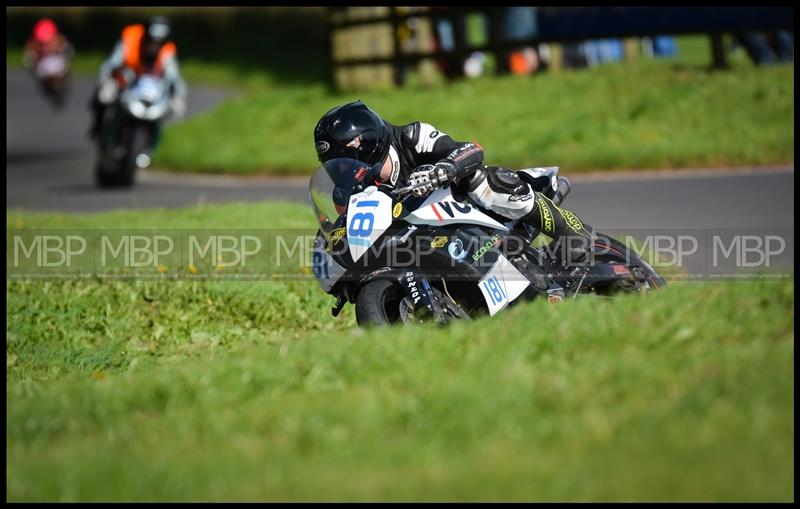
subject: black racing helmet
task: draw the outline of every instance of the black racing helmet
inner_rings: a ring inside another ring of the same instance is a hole
[[[332,109],[325,114],[316,125],[314,132],[314,138],[317,155],[320,162],[324,163],[332,159],[339,158],[355,159],[365,164],[369,169],[359,180],[365,177],[376,177],[388,153],[390,145],[389,128],[379,115],[358,100]]]
[[[156,16],[151,18],[147,24],[146,37],[152,40],[162,44],[169,38],[171,31],[171,25],[168,19],[163,16]]]

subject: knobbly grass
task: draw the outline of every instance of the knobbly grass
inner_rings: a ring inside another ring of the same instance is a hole
[[[421,326],[364,331],[356,328],[351,305],[336,320],[328,314],[332,300],[312,282],[163,281],[7,281],[7,498],[14,501],[244,500],[790,500],[794,499],[793,281],[679,282],[646,297],[629,296],[607,301],[580,299],[555,307],[539,301],[504,310],[503,315],[445,327]],[[304,207],[286,204],[233,204],[198,208],[77,215],[7,212],[7,228],[261,228],[313,228],[313,217]]]

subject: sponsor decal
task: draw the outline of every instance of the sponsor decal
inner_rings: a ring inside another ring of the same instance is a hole
[[[584,228],[581,222],[575,214],[567,210],[558,209],[560,213],[567,223],[570,228],[576,232],[579,232]]]
[[[411,225],[408,229],[406,233],[401,237],[398,240],[399,243],[405,242],[413,232],[417,230],[417,226]]]
[[[472,257],[474,261],[479,260],[483,255],[494,247],[501,239],[500,234],[495,234],[474,253]]]
[[[330,148],[330,144],[328,142],[324,141],[320,141],[316,143],[316,150],[318,155],[320,155],[324,153]]]
[[[542,232],[547,233],[553,233],[554,229],[554,222],[553,218],[552,213],[548,206],[543,199],[539,199],[535,201],[538,205],[540,211],[541,223],[541,228]]]
[[[533,193],[529,193],[525,195],[510,195],[508,199],[508,201],[513,202],[524,202],[529,200],[533,197]]]
[[[401,203],[398,202],[394,207],[392,212],[393,218],[398,218],[402,213],[403,208]]]
[[[616,264],[616,263],[611,266],[614,273],[618,275],[626,275],[630,274],[630,273],[629,269],[625,266],[620,264]]]
[[[364,167],[360,167],[357,171],[355,175],[355,179],[356,181],[360,181],[364,176],[368,170]]]
[[[414,279],[414,272],[406,272],[404,278],[406,284],[408,288],[408,292],[410,295],[414,305],[418,303],[420,299],[420,294],[418,286],[417,288],[417,283]]]
[[[436,236],[431,243],[431,247],[436,248],[440,248],[444,246],[447,242],[448,238],[445,236]]]
[[[330,243],[333,244],[338,241],[341,237],[343,237],[346,231],[346,227],[342,227],[336,229],[331,232],[330,237]]]
[[[392,171],[390,177],[390,184],[395,185],[398,179],[400,168],[400,159],[394,147],[390,144],[389,151],[389,156],[392,162]]]
[[[440,221],[444,220],[435,205],[437,205],[451,218],[455,218],[455,211],[464,214],[468,214],[471,210],[470,206],[454,201],[441,201],[431,205],[431,207],[437,217]]]
[[[468,252],[464,247],[461,239],[457,238],[449,244],[448,248],[448,252],[453,259],[457,261],[461,261],[467,256]]]
[[[378,275],[389,271],[393,269],[390,267],[384,267],[379,269],[378,269],[370,273],[365,279],[368,279]]]
[[[463,146],[453,151],[448,155],[446,159],[454,163],[462,160],[471,155],[481,151],[481,149],[474,145],[470,143]]]
[[[358,135],[346,145],[346,147],[359,149],[358,148],[360,147],[361,143],[361,137],[362,136]]]
[[[416,153],[421,153],[432,152],[435,143],[438,138],[444,135],[444,134],[437,130],[432,125],[425,123],[420,123],[419,141],[415,146]]]

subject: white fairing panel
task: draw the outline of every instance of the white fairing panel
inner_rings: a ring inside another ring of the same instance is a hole
[[[482,292],[490,313],[492,316],[505,307],[521,295],[530,283],[528,279],[521,273],[501,254],[495,264],[485,275],[479,282],[479,287]]]
[[[369,248],[384,232],[392,224],[392,198],[385,194],[378,191],[377,187],[372,186],[360,193],[351,196],[348,206],[347,215],[347,237],[350,254],[354,262],[361,258]]]
[[[404,219],[411,224],[423,224],[440,226],[451,224],[475,224],[508,232],[508,228],[470,205],[456,201],[449,189],[439,189],[429,195],[422,205],[407,215]]]

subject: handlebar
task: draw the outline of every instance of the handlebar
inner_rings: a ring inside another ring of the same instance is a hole
[[[411,194],[413,190],[413,186],[406,186],[404,187],[395,189],[391,191],[392,196],[394,196],[400,199],[402,199]]]
[[[553,201],[556,205],[560,205],[571,191],[571,185],[568,179],[561,175],[558,179],[558,187],[553,197]],[[396,197],[401,200],[413,192],[414,186],[409,185],[404,187],[395,189],[391,191],[392,196]]]

